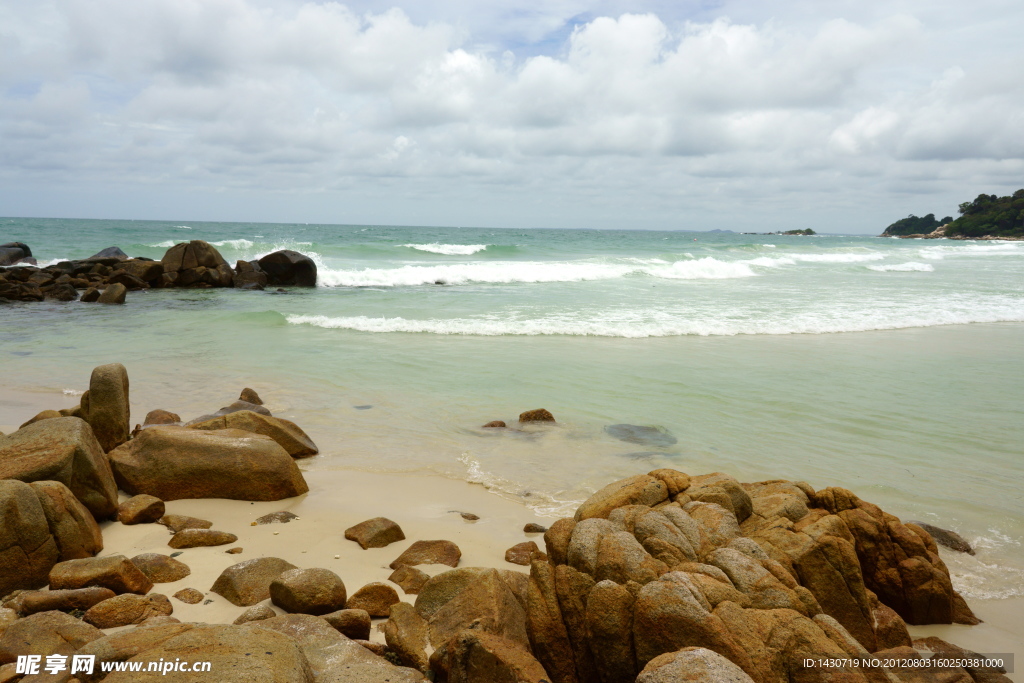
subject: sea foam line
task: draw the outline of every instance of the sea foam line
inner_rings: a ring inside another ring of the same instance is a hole
[[[435,243],[428,243],[426,244],[403,244],[402,247],[433,253],[447,255],[471,255],[487,249],[489,245],[484,244],[466,245]]]
[[[871,270],[881,272],[888,272],[892,271],[899,272],[934,272],[934,266],[917,262],[909,262],[900,264],[870,265],[865,267]]]

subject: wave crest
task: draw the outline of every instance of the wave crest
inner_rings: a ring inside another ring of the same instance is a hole
[[[483,244],[469,245],[447,244],[440,243],[410,244],[402,244],[401,246],[421,251],[445,255],[471,255],[487,249],[490,245]]]

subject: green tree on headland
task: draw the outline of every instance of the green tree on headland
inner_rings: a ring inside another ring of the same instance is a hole
[[[883,232],[883,236],[925,235],[946,224],[943,236],[955,238],[972,238],[987,237],[1024,238],[1024,188],[1009,196],[999,197],[995,195],[981,194],[971,202],[965,202],[959,205],[959,218],[946,217],[940,221],[935,219],[934,214],[918,217],[913,214],[892,224]]]
[[[776,233],[782,235],[814,235],[816,234],[814,230],[807,228],[809,229],[799,229],[787,231]]]

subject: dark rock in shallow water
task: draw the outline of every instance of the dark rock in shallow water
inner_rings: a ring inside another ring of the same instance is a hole
[[[120,260],[124,260],[129,258],[127,254],[122,251],[118,246],[112,246],[99,251],[88,259],[86,260],[91,260],[112,258]]]
[[[605,432],[611,436],[625,442],[660,447],[667,447],[677,443],[677,439],[663,427],[625,424],[615,424],[604,427]]]
[[[285,285],[309,287],[315,287],[317,279],[317,268],[315,263],[307,256],[291,250],[281,250],[270,254],[258,260],[258,265],[267,276],[269,285]]]
[[[966,553],[971,555],[975,555],[975,551],[965,539],[955,532],[937,527],[920,521],[911,521],[906,524],[914,524],[918,526],[928,533],[937,543],[953,550]]]
[[[32,256],[31,251],[28,246],[20,242],[10,242],[0,246],[0,266],[12,265],[24,259]]]

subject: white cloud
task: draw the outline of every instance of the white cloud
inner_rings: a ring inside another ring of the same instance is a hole
[[[62,195],[94,185],[195,199],[212,188],[305,197],[275,205],[277,220],[308,220],[308,193],[319,193],[321,208],[336,200],[348,212],[335,220],[372,220],[381,197],[388,197],[387,215],[397,222],[576,225],[678,227],[681,214],[691,227],[727,227],[739,216],[765,211],[760,224],[834,216],[836,207],[872,206],[878,216],[947,211],[972,194],[1024,185],[1014,176],[1024,170],[1024,86],[1012,78],[1024,53],[1005,47],[981,55],[955,39],[965,20],[904,3],[888,14],[877,5],[846,19],[805,12],[746,21],[725,17],[725,11],[754,18],[757,12],[735,3],[718,16],[676,15],[656,2],[650,12],[578,18],[583,2],[557,2],[530,13],[517,3],[435,5],[437,17],[456,6],[470,21],[414,19],[399,9],[326,3],[243,0],[46,0],[32,4],[0,0],[0,173],[19,212],[42,213]],[[844,214],[834,229],[876,230],[875,213]],[[562,37],[538,54],[516,41],[545,41],[561,30]],[[933,195],[924,206],[900,204],[916,194]],[[337,193],[355,188],[365,200],[357,205]]]

